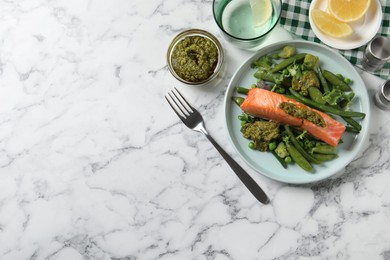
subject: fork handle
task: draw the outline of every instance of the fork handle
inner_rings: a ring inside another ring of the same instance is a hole
[[[264,204],[268,204],[269,202],[269,198],[261,188],[245,170],[227,153],[225,151],[208,133],[205,129],[200,129],[200,132],[202,132],[214,146],[233,170],[239,178],[254,196],[257,200]]]

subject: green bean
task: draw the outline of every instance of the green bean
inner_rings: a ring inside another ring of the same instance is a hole
[[[232,97],[232,99],[235,103],[236,104],[239,106],[241,106],[241,105],[244,101],[245,99],[242,97]]]
[[[360,133],[360,130],[357,129],[351,126],[346,126],[346,131],[352,133],[356,134]]]
[[[249,89],[242,87],[236,87],[236,91],[237,93],[247,95],[249,91]]]
[[[325,92],[331,91],[330,90],[329,86],[325,78],[324,77],[322,70],[320,66],[317,66],[316,69],[315,69],[320,81],[322,87],[324,91]]]
[[[289,90],[298,101],[307,105],[315,108],[322,111],[327,112],[338,115],[348,117],[352,117],[363,118],[365,117],[365,113],[359,112],[350,111],[346,111],[329,106],[318,103],[303,96],[291,88],[289,88]]]
[[[274,150],[271,151],[272,153],[283,167],[283,168],[287,168],[287,164],[284,159],[278,156]]]
[[[336,147],[335,147],[328,145],[319,145],[314,147],[313,147],[311,152],[313,153],[330,154],[336,154],[337,150],[336,152]]]
[[[289,140],[302,156],[310,162],[317,164],[320,164],[321,162],[312,156],[307,152],[305,150],[299,143],[292,131],[290,127],[287,125],[284,126],[284,127],[289,137]]]
[[[308,90],[309,95],[312,100],[323,105],[327,102],[323,99],[323,95],[322,93],[318,88],[314,87],[309,87]]]
[[[284,69],[285,68],[297,61],[304,59],[306,55],[306,53],[299,53],[301,54],[297,54],[292,57],[288,58],[285,60],[284,60],[278,64],[274,66],[271,70],[272,73],[274,73]]]
[[[314,170],[313,166],[307,161],[293,145],[288,142],[287,141],[286,146],[287,150],[292,158],[300,167],[306,171],[311,172],[315,171]]]
[[[341,79],[338,76],[327,70],[324,70],[323,73],[324,77],[334,86],[339,88],[340,90],[345,91],[350,91],[352,90],[350,86],[347,84]]]
[[[353,119],[349,117],[341,117],[349,124],[359,132],[360,132],[360,131],[362,127],[358,122]]]

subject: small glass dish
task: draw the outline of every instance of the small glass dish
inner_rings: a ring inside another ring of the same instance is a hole
[[[204,30],[198,29],[191,29],[184,31],[177,35],[172,41],[168,48],[167,55],[167,62],[169,70],[174,77],[181,82],[188,85],[206,86],[211,86],[211,84],[216,84],[217,79],[222,79],[223,75],[221,75],[224,67],[224,52],[222,46],[216,37],[210,33]],[[204,79],[197,81],[190,81],[179,76],[179,74],[174,70],[175,66],[173,60],[173,56],[175,49],[180,42],[188,37],[192,36],[197,36],[202,37],[211,41],[215,45],[218,54],[217,59],[216,65],[212,72],[210,76]]]

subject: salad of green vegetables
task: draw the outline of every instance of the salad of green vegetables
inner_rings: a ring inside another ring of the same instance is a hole
[[[346,131],[357,135],[361,130],[360,122],[365,116],[363,112],[350,111],[353,103],[355,94],[351,88],[352,80],[347,77],[322,69],[320,58],[309,53],[298,53],[294,46],[288,45],[276,53],[262,56],[251,64],[252,69],[256,69],[254,76],[257,81],[251,88],[262,88],[285,95],[298,101],[310,107],[326,113],[340,121],[346,125]],[[271,152],[286,169],[288,164],[295,163],[308,172],[315,172],[313,164],[319,164],[337,158],[337,149],[312,136],[307,132],[297,128],[258,118],[244,112],[238,117],[241,122],[241,131],[244,137],[249,140],[248,146],[252,149]],[[235,91],[239,94],[245,95],[249,92],[249,88],[238,86]],[[241,105],[244,100],[244,96],[235,96],[231,98],[237,105]]]

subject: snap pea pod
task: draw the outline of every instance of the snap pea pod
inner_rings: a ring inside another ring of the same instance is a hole
[[[289,90],[296,100],[300,101],[300,102],[312,107],[318,109],[322,111],[327,112],[338,115],[348,117],[352,117],[363,118],[365,117],[365,113],[352,111],[346,111],[329,106],[318,103],[301,95],[297,92],[291,88],[289,88]]]
[[[282,75],[283,74],[277,73],[271,73],[270,71],[262,70],[260,69],[254,73],[254,77],[258,79],[275,83],[279,83],[283,85],[284,86],[290,87],[291,85],[291,78],[287,78]]]
[[[328,154],[336,154],[337,150],[336,152],[336,147],[335,147],[328,145],[321,145],[313,147],[311,152],[313,153]]]
[[[306,55],[306,53],[299,53],[301,54],[297,54],[292,57],[288,58],[277,64],[271,69],[272,74],[273,73],[277,72],[286,68],[290,65],[297,61],[304,59]]]
[[[338,157],[338,155],[336,154],[323,154],[315,153],[317,154],[313,154],[313,158],[314,157],[322,162],[324,162],[332,160]]]
[[[311,99],[318,103],[322,104],[323,106],[326,102],[327,101],[323,99],[323,95],[321,91],[318,88],[314,87],[309,87],[308,89],[308,93]]]
[[[232,97],[232,99],[235,103],[236,104],[239,106],[241,106],[241,105],[244,101],[245,99],[241,97]]]
[[[357,132],[361,132],[360,131],[362,127],[359,123],[352,118],[348,117],[342,117],[343,119],[355,129],[356,129]]]
[[[287,150],[294,161],[303,169],[308,172],[313,172],[314,170],[313,166],[307,161],[293,145],[289,142],[287,142],[286,145]]]
[[[247,95],[249,91],[249,89],[242,87],[236,87],[236,91],[237,93]]]
[[[289,137],[289,140],[302,156],[310,162],[317,164],[320,164],[321,162],[307,152],[305,150],[299,143],[292,131],[290,127],[287,125],[284,126],[284,127]]]
[[[352,91],[351,87],[338,77],[334,74],[331,72],[327,70],[324,70],[323,73],[324,77],[334,86],[339,88],[340,90],[345,91]]]
[[[325,78],[323,74],[322,70],[320,66],[316,66],[315,70],[317,74],[324,92],[326,92],[330,91],[330,89],[328,83]]]

